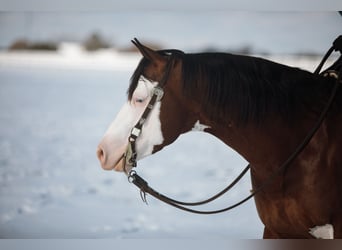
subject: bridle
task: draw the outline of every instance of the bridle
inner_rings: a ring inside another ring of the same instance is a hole
[[[253,197],[267,186],[274,181],[276,177],[290,165],[303,150],[307,145],[320,127],[328,112],[335,98],[339,86],[342,82],[342,65],[339,70],[336,81],[330,96],[317,121],[300,144],[296,148],[292,154],[257,188],[252,191],[250,195],[238,202],[232,205],[222,209],[209,211],[202,211],[189,208],[187,206],[197,206],[205,204],[215,200],[230,190],[247,172],[251,168],[249,163],[237,178],[223,190],[210,198],[202,201],[194,202],[183,202],[172,199],[156,191],[148,185],[148,184],[142,177],[141,178],[133,168],[137,166],[137,161],[136,140],[140,135],[144,124],[157,102],[161,101],[164,93],[163,88],[165,85],[175,61],[174,50],[165,50],[164,53],[171,53],[168,61],[166,65],[166,69],[163,77],[159,83],[154,88],[152,92],[152,96],[140,119],[132,129],[128,139],[128,145],[124,157],[124,165],[123,169],[128,176],[128,181],[137,186],[140,190],[140,195],[143,201],[147,204],[146,195],[147,193],[160,200],[170,205],[185,211],[200,214],[214,214],[224,212],[232,209],[244,203]],[[328,51],[315,71],[315,74],[319,74],[326,60],[334,50],[342,52],[342,36],[339,36],[334,42],[332,47]],[[130,168],[129,172],[126,170],[128,165]],[[135,42],[139,43],[136,39]]]
[[[169,76],[171,70],[174,64],[175,58],[175,54],[171,54],[169,59],[166,65],[166,70],[161,80],[153,89],[151,94],[151,98],[144,111],[140,118],[136,124],[132,129],[130,134],[128,138],[128,145],[125,153],[123,157],[124,159],[124,166],[123,168],[125,173],[127,174],[126,166],[130,166],[132,168],[137,166],[137,160],[136,141],[142,132],[142,128],[146,120],[153,109],[157,102],[161,101],[164,94],[163,88]],[[171,53],[177,50],[164,50],[161,52],[167,53]]]

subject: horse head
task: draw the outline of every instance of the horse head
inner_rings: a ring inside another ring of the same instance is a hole
[[[132,41],[139,50],[143,57],[131,78],[131,83],[128,90],[128,100],[122,107],[116,117],[107,130],[97,149],[97,155],[103,169],[108,170],[124,171],[124,155],[128,146],[129,137],[131,133],[132,129],[142,116],[150,101],[155,87],[163,81],[163,89],[164,95],[159,101],[158,99],[144,122],[135,144],[137,156],[137,160],[152,154],[160,150],[165,146],[172,143],[180,134],[190,131],[196,123],[196,103],[184,97],[182,93],[181,78],[181,60],[173,55],[175,54],[170,51],[156,51],[141,44],[138,40]]]

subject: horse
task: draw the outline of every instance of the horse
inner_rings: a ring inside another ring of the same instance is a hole
[[[107,130],[97,148],[97,156],[103,169],[129,173],[134,166],[125,163],[125,155],[130,142],[134,140],[134,153],[137,160],[157,152],[173,142],[182,134],[195,130],[212,134],[237,152],[250,163],[251,184],[254,190],[260,187],[293,152],[310,130],[328,101],[335,84],[335,79],[256,57],[226,53],[188,53],[178,50],[154,50],[135,40],[133,42],[143,56],[131,78],[127,93],[128,99]],[[263,238],[342,238],[342,155],[340,149],[342,145],[342,134],[339,130],[342,126],[342,91],[337,88],[335,97],[324,119],[305,147],[273,180],[254,196],[257,212],[264,226]],[[154,89],[162,84],[163,93],[154,97]],[[148,116],[144,114],[148,106],[150,110]],[[155,98],[154,105],[150,106],[151,98]],[[139,128],[133,126],[142,120]],[[136,137],[131,141],[133,133]]]

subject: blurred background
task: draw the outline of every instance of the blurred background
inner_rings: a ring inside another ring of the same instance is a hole
[[[0,11],[0,228],[0,238],[225,238],[261,238],[263,229],[252,201],[230,212],[218,215],[204,216],[189,214],[176,210],[148,197],[148,206],[141,202],[138,190],[127,182],[124,174],[102,171],[96,157],[97,144],[125,100],[129,79],[141,58],[129,41],[135,37],[155,49],[175,48],[188,52],[217,51],[259,56],[311,71],[315,68],[335,38],[342,33],[342,17],[337,11],[323,12],[279,12],[239,11],[199,8],[192,10],[189,5],[182,9],[123,9],[115,11]],[[161,152],[141,161],[138,171],[153,187],[175,198],[191,201],[201,199],[213,194],[227,185],[248,164],[238,154],[215,138],[201,133],[188,133]],[[247,176],[230,194],[206,209],[217,208],[234,203],[249,194],[251,187],[250,180]]]
[[[41,45],[41,49],[58,49],[62,42],[74,42],[82,44],[89,50],[112,47],[119,51],[130,50],[131,46],[130,40],[135,37],[153,44],[157,47],[178,48],[188,51],[211,50],[228,51],[239,51],[251,53],[296,54],[294,53],[322,54],[331,42],[341,31],[341,16],[336,12],[268,12],[204,10],[188,11],[174,10],[170,11],[164,10],[146,10],[125,10],[110,12],[93,12],[89,11],[77,12],[72,11],[62,12],[58,11],[38,12],[2,12],[0,17],[1,27],[0,48],[5,49],[9,48],[18,49],[27,46],[33,48]]]

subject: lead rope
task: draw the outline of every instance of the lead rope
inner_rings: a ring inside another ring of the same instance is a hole
[[[198,214],[212,214],[221,213],[232,209],[244,203],[253,197],[276,179],[274,178],[279,175],[281,171],[285,170],[302,151],[310,141],[316,132],[320,127],[334,100],[342,77],[342,67],[341,67],[333,89],[329,99],[319,118],[313,127],[306,136],[302,142],[283,164],[266,179],[266,181],[256,189],[248,196],[240,201],[232,205],[222,209],[209,211],[204,211],[196,210],[185,207],[186,206],[196,206],[208,203],[216,199],[231,189],[245,174],[249,170],[250,166],[249,164],[236,179],[232,183],[219,193],[206,200],[198,202],[183,202],[172,199],[152,189],[145,180],[137,174],[135,170],[131,170],[128,175],[128,180],[139,188],[142,200],[147,203],[146,198],[147,193],[159,200],[160,200],[172,206],[185,211]],[[315,71],[315,74],[319,74],[320,71],[325,62],[334,49],[342,52],[342,36],[339,36],[334,42],[332,47],[328,51]]]

